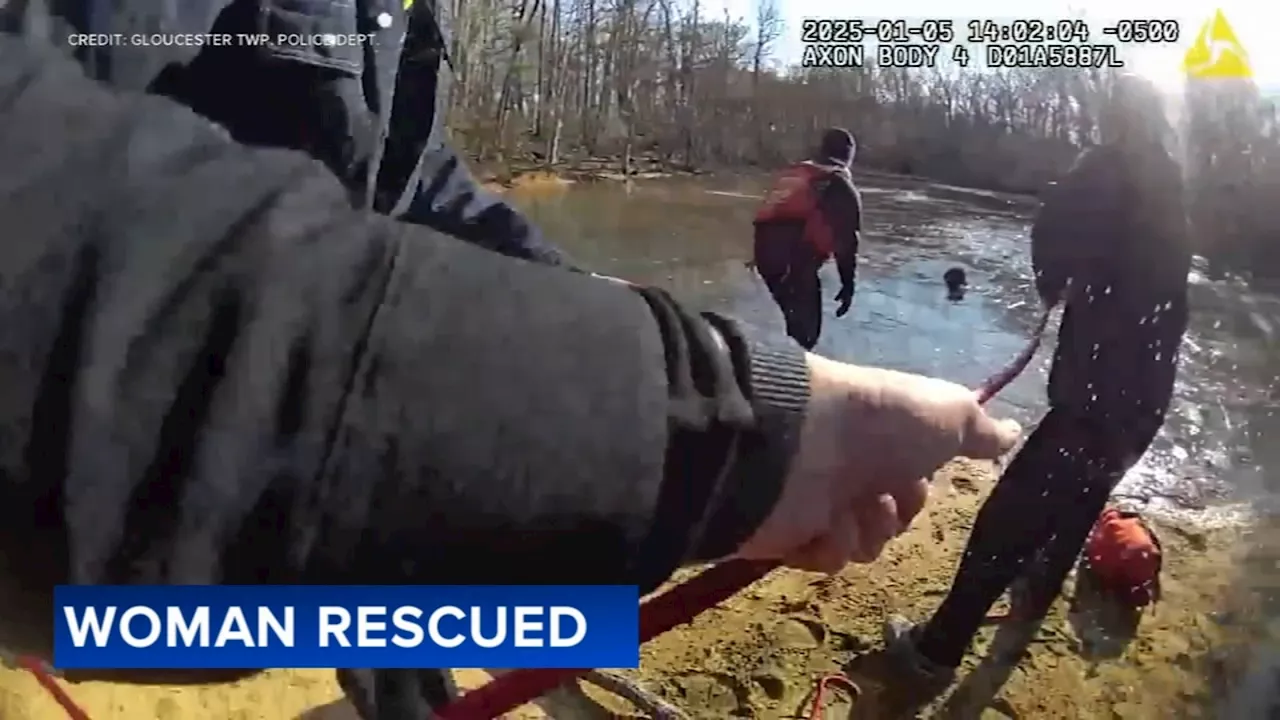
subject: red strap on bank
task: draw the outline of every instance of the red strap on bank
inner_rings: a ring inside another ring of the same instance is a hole
[[[70,720],[89,720],[88,714],[75,702],[57,680],[55,671],[42,661],[33,657],[24,655],[15,655],[0,647],[0,665],[16,669],[20,668],[31,674],[34,678],[49,694],[58,706],[62,708]]]
[[[641,605],[639,624],[641,643],[692,620],[695,616],[727,599],[751,583],[763,577],[779,565],[774,562],[760,562],[736,560],[717,565],[683,583],[649,599]],[[493,679],[486,685],[466,693],[435,713],[444,720],[487,720],[498,717],[541,696],[560,685],[583,675],[591,669],[516,670]]]

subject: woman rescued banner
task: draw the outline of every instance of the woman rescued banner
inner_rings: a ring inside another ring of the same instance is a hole
[[[402,668],[447,667],[557,668],[602,667],[637,667],[639,660],[638,589],[633,586],[59,586],[55,592],[55,640],[53,664],[60,669],[330,668],[335,667]]]

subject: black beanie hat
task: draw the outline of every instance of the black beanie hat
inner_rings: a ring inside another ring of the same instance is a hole
[[[851,164],[856,153],[856,143],[850,132],[841,128],[830,128],[823,133],[819,151],[819,159],[838,165],[847,165]]]

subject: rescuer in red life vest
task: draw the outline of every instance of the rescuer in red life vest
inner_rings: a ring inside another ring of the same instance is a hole
[[[861,226],[861,201],[848,170],[857,149],[854,139],[847,130],[833,128],[824,132],[820,147],[811,159],[792,165],[778,177],[755,218],[754,264],[784,315],[788,334],[807,350],[815,347],[821,331],[822,303],[818,269],[834,254],[843,286],[837,296],[836,318],[844,316],[849,310],[855,287],[856,256]]]

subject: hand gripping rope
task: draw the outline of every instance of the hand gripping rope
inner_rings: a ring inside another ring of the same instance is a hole
[[[643,602],[640,607],[640,641],[644,642],[693,620],[700,613],[722,602],[778,567],[778,562],[731,560],[712,567],[699,575]],[[534,669],[516,670],[498,677],[481,687],[462,695],[435,713],[442,720],[487,720],[498,717],[539,697],[565,683],[588,673],[591,668],[575,669]],[[56,671],[45,663],[27,656],[14,656],[0,649],[0,664],[24,669],[31,673],[72,720],[90,720],[86,712],[79,707],[56,680]],[[975,391],[979,404],[985,404],[1023,372],[1038,349],[1051,313],[1051,308],[1043,313],[1031,340],[1018,356],[998,373],[987,380]],[[848,686],[857,696],[857,686],[841,674],[821,678],[814,693],[811,716],[815,720],[820,719],[824,693],[827,686],[837,684]]]

